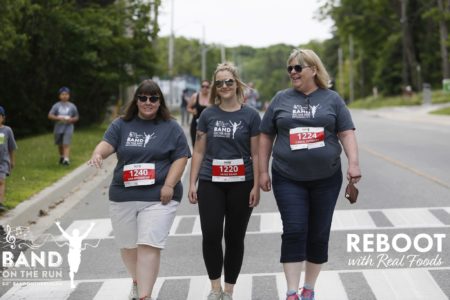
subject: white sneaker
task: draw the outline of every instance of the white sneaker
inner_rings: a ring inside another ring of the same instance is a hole
[[[232,295],[228,293],[224,292],[223,292],[222,296],[222,300],[233,300]]]
[[[223,294],[222,290],[217,291],[211,290],[210,294],[208,295],[207,300],[222,300],[222,296]]]
[[[130,293],[128,299],[131,300],[139,300],[137,285],[133,283],[132,282],[132,287],[130,291]]]

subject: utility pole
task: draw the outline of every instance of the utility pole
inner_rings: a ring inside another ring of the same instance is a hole
[[[205,43],[205,27],[203,24],[202,29],[202,34],[201,53],[201,72],[202,76],[201,80],[207,79],[206,78],[206,53],[207,51]]]
[[[354,100],[354,87],[353,68],[353,61],[354,55],[353,40],[352,35],[350,35],[349,38],[349,90],[349,103],[353,102]]]
[[[221,60],[223,64],[226,60],[226,54],[224,45],[221,45]]]
[[[446,23],[445,19],[446,15],[449,11],[448,3],[447,2],[444,8],[444,4],[442,0],[437,0],[439,10],[442,14],[439,20],[440,38],[441,57],[443,78],[446,79],[450,78],[450,74],[448,58],[448,51],[447,46],[448,32]]]
[[[169,84],[169,104],[176,104],[174,103],[173,80],[173,71],[174,49],[174,0],[171,0],[171,32],[169,40],[168,55],[168,62]]]
[[[407,55],[406,50],[407,52],[407,42],[406,38],[408,25],[407,22],[407,13],[406,15],[407,1],[409,0],[401,0],[401,19],[400,21],[402,25],[402,48],[403,46],[402,55],[402,84],[404,89],[408,85],[408,72]]]
[[[339,47],[338,50],[338,73],[339,81],[338,79],[339,85],[339,91],[340,95],[343,95],[344,93],[344,87],[343,68],[343,51],[341,47]]]

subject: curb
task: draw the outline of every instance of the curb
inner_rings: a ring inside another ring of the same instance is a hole
[[[98,176],[104,175],[95,168],[88,166],[85,162],[83,164],[51,185],[36,194],[27,200],[21,203],[13,209],[9,211],[0,218],[0,225],[21,226],[28,226],[36,223],[42,211],[45,215],[49,210],[54,208],[61,203],[83,183],[91,181]]]

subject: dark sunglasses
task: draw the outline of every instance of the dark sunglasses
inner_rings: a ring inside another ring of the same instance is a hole
[[[161,98],[157,95],[148,96],[144,95],[138,95],[137,97],[139,101],[143,102],[147,102],[147,100],[150,100],[151,103],[155,103]]]
[[[217,88],[221,88],[224,84],[228,87],[231,87],[234,83],[235,81],[232,79],[229,79],[225,80],[216,80],[214,83],[215,87]]]
[[[301,73],[303,69],[311,67],[309,66],[302,66],[298,64],[293,66],[288,66],[287,69],[288,73],[291,73],[293,69],[294,70],[298,73]]]

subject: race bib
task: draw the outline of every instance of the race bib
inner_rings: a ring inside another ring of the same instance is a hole
[[[123,179],[125,187],[140,186],[147,185],[151,185],[155,183],[155,163],[143,163],[141,164],[133,164],[125,165],[123,171]]]
[[[245,181],[245,167],[243,159],[225,160],[214,159],[212,165],[212,182],[238,182]]]
[[[290,129],[290,146],[291,150],[308,149],[323,147],[325,146],[324,139],[325,139],[324,128],[322,127],[298,127],[296,128]]]

